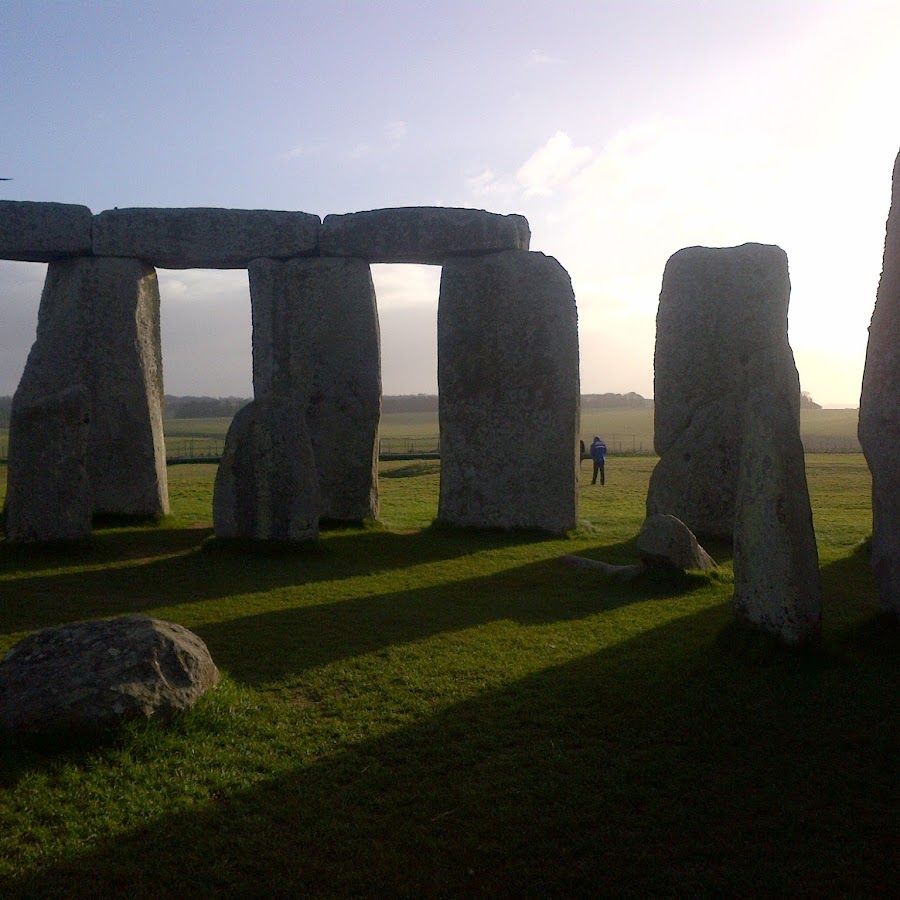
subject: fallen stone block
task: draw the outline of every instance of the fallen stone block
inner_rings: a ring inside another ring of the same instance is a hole
[[[0,730],[17,737],[70,730],[85,731],[105,730],[129,719],[167,718],[192,706],[201,695],[219,682],[219,674],[202,639],[182,626],[137,614],[119,618],[75,623],[36,631],[12,647],[0,663]]]
[[[0,200],[0,259],[17,260],[33,262],[49,262],[66,257],[90,255],[92,248],[92,212],[85,206],[46,202]]]
[[[210,268],[215,269],[246,268],[251,260],[258,258],[288,258],[313,255],[317,252],[319,217],[305,212],[203,208],[130,208],[104,211],[95,216],[93,222],[93,253],[98,256],[128,257],[141,259],[155,266],[169,268]]]
[[[642,525],[637,539],[636,546],[642,562],[649,567],[658,567],[682,570],[708,570],[716,567],[716,563],[698,542],[695,536],[686,525],[673,515],[655,514],[646,519]]]
[[[373,210],[325,217],[320,233],[320,250],[323,256],[343,256],[360,258],[372,263],[415,263],[440,265],[449,257],[490,254],[506,250],[529,250],[530,228],[526,219],[520,215],[503,215],[472,209],[436,207],[406,207]]]

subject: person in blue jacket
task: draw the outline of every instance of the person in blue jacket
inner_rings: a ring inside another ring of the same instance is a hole
[[[605,485],[605,460],[607,452],[607,448],[605,443],[600,437],[595,435],[590,447],[590,453],[594,466],[592,484],[596,484],[598,472],[599,472],[601,486]]]

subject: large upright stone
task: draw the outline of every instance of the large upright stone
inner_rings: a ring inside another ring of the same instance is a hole
[[[340,215],[327,215],[323,223],[320,234],[320,249],[323,256],[341,256],[361,258],[371,263],[415,263],[440,265],[449,257],[489,254],[505,250],[528,250],[530,241],[530,227],[525,217],[518,215],[503,215],[474,209],[433,207],[407,207],[372,210]]]
[[[733,565],[735,586],[732,603],[738,616],[771,632],[790,645],[818,638],[821,620],[821,580],[805,468],[804,453],[798,429],[794,386],[788,383],[774,389],[765,383],[764,373],[760,372],[745,404],[735,516]],[[762,368],[762,360],[752,370]]]
[[[790,288],[786,253],[775,245],[747,244],[731,248],[690,247],[676,252],[666,264],[658,310],[655,358],[655,447],[660,459],[650,479],[646,513],[675,515],[697,535],[732,537],[745,401],[753,384],[778,394],[786,384],[797,400],[792,402],[799,423],[799,382],[787,336],[787,316]]]
[[[249,267],[253,318],[253,365],[255,397],[288,396],[303,403],[318,479],[322,519],[357,521],[378,516],[377,443],[381,404],[380,341],[374,288],[368,264],[358,259],[313,259],[284,262],[257,259]]]
[[[893,170],[892,202],[887,222],[882,274],[870,327],[859,413],[859,439],[872,474],[873,496],[872,566],[882,607],[900,618],[900,154]]]
[[[159,267],[180,269],[187,268],[246,268],[250,261],[258,257],[287,258],[316,254],[320,220],[318,216],[302,212],[205,208],[130,208],[104,211],[93,218],[93,251],[96,256],[136,257]]]
[[[289,543],[300,543],[318,538],[319,492],[309,434],[305,422],[305,404],[300,400],[269,395],[255,400],[240,410],[233,419],[227,435],[223,457],[216,476],[213,505],[215,535],[220,538]]]
[[[438,518],[445,523],[461,526],[565,532],[576,525],[579,405],[580,401],[576,304],[569,276],[556,260],[540,253],[511,251],[478,258],[447,259],[442,272],[438,316],[438,368],[441,451],[441,476]]]
[[[90,403],[87,390],[83,385],[75,385],[56,394],[41,397],[31,402],[20,400],[15,406],[10,432],[6,532],[8,541],[20,543],[84,540],[91,534],[92,500],[87,468],[88,436]]]
[[[42,296],[36,338],[14,399],[11,427],[11,454],[20,457],[10,469],[11,507],[29,500],[15,483],[19,472],[34,471],[36,455],[40,455],[40,427],[29,428],[30,439],[16,434],[27,409],[35,408],[47,398],[58,397],[70,388],[83,386],[88,396],[89,418],[85,464],[91,489],[92,512],[145,516],[168,512],[167,479],[162,428],[163,389],[159,323],[159,293],[155,271],[137,260],[78,258],[50,263]],[[46,430],[73,428],[78,416],[49,404],[45,414],[63,416],[59,424],[45,423]],[[74,434],[68,446],[78,446]],[[59,514],[64,518],[70,514],[61,508]]]
[[[66,257],[90,254],[92,245],[92,212],[85,206],[58,203],[0,200],[0,259],[18,260],[34,262],[49,262]]]

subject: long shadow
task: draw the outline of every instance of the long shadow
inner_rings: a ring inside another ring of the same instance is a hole
[[[194,630],[204,639],[217,663],[239,682],[255,685],[276,681],[331,662],[430,637],[437,634],[462,630],[494,621],[506,620],[532,625],[575,620],[645,600],[679,596],[709,582],[700,575],[650,574],[626,583],[563,567],[558,559],[550,559],[475,578],[383,594],[358,596],[335,602],[270,610],[259,614],[197,626]]]
[[[0,572],[18,572],[22,558],[32,565],[23,578],[10,577],[3,583],[0,604],[0,633],[17,632],[80,618],[139,612],[162,605],[189,603],[227,596],[370,575],[418,564],[453,559],[473,552],[547,541],[545,536],[430,528],[409,535],[378,530],[331,532],[320,541],[298,548],[263,548],[208,540],[208,531],[196,529],[172,530],[150,529],[97,535],[94,549],[22,551],[18,548],[0,548]],[[53,571],[61,566],[92,566],[84,571]],[[114,565],[121,560],[131,565]]]
[[[718,607],[668,624],[607,650],[546,670],[462,703],[406,728],[342,749],[190,810],[170,813],[25,875],[0,882],[3,897],[130,897],[623,896],[890,896],[898,877],[890,785],[897,786],[892,764],[887,661],[878,657],[852,661],[785,652],[754,632],[727,629],[727,655],[720,639],[728,611]],[[195,726],[222,740],[241,741],[240,727],[196,711]],[[183,754],[160,762],[178,779],[191,752],[190,731],[185,731]],[[291,728],[287,705],[278,713]]]

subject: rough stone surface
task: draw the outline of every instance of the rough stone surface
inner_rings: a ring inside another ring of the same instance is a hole
[[[372,210],[347,214],[326,216],[320,232],[320,249],[323,256],[346,256],[360,258],[373,263],[402,263],[441,264],[449,257],[486,254],[507,250],[529,250],[530,228],[526,219],[520,215],[501,215],[482,210],[438,207],[407,207]]]
[[[882,607],[900,618],[900,155],[898,155],[893,174],[892,204],[887,222],[882,274],[870,327],[859,414],[859,439],[872,474],[873,498],[872,566]]]
[[[70,256],[90,255],[92,246],[92,212],[85,206],[58,203],[0,200],[0,259],[18,260],[36,262],[48,262]]]
[[[142,516],[168,512],[167,478],[162,427],[163,392],[159,324],[159,293],[155,271],[137,260],[79,258],[50,263],[40,304],[37,335],[12,404],[11,440],[21,471],[37,471],[27,457],[41,454],[40,429],[29,429],[34,441],[16,434],[21,420],[17,410],[33,406],[74,386],[85,386],[90,401],[86,464],[91,490],[93,512]],[[9,507],[27,502],[27,495],[14,484],[19,469],[10,469],[10,481],[14,495]],[[69,414],[59,407],[55,411],[69,421]],[[67,519],[71,514],[60,507],[60,516]],[[45,428],[65,427],[48,423]]]
[[[253,353],[254,393],[257,398],[274,395],[294,398],[305,403],[306,419],[319,482],[320,513],[323,520],[354,521],[378,517],[377,444],[381,406],[380,341],[374,289],[368,264],[358,259],[315,259],[284,262],[257,259],[250,266],[250,289],[253,314]]]
[[[623,580],[630,580],[644,573],[647,569],[643,564],[617,565],[574,555],[567,555],[560,558],[561,563],[570,568],[591,570],[603,575]]]
[[[716,563],[698,542],[695,536],[686,525],[674,516],[661,514],[656,514],[647,518],[642,525],[636,544],[642,562],[647,566],[671,568],[683,570],[708,570],[716,567]]]
[[[316,254],[320,218],[303,212],[204,208],[132,208],[105,211],[95,216],[93,222],[93,251],[96,256],[137,257],[156,266],[171,268],[245,268],[252,259],[263,257],[286,258]]]
[[[772,633],[790,645],[817,639],[821,622],[821,585],[816,544],[806,477],[804,455],[797,422],[794,390],[785,385],[778,391],[763,385],[760,377],[759,386],[752,390],[745,407],[736,506],[733,565],[735,585],[733,605],[739,617]]]
[[[181,626],[140,615],[132,615],[120,618],[70,624],[42,630],[23,639],[10,650],[0,664],[0,729],[19,736],[66,730],[103,730],[127,719],[166,718],[193,705],[204,692],[218,683],[219,674],[202,639]]]
[[[747,244],[731,248],[690,247],[676,252],[666,264],[659,303],[655,355],[655,447],[660,459],[651,477],[647,501],[647,516],[660,513],[676,516],[698,536],[732,537],[745,401],[751,384],[750,367],[763,385],[777,391],[785,384],[796,390],[795,406],[799,423],[799,383],[787,335],[787,315],[790,289],[787,256],[774,245]]]
[[[219,538],[293,543],[317,539],[320,513],[318,482],[305,416],[306,408],[302,400],[271,396],[253,400],[236,414],[228,431],[223,457],[216,476],[213,503],[214,530]]]
[[[541,530],[559,534],[574,527],[577,520],[578,429],[580,396],[576,305],[569,276],[556,260],[540,253],[511,251],[478,258],[449,258],[443,268],[438,309],[438,371],[441,442],[441,475],[438,519],[448,524],[459,526]]]
[[[80,384],[42,398],[30,403],[21,401],[15,406],[10,434],[6,532],[7,540],[18,543],[67,541],[86,539],[91,532],[92,506],[90,484],[87,471],[87,453],[90,404],[87,389]]]

